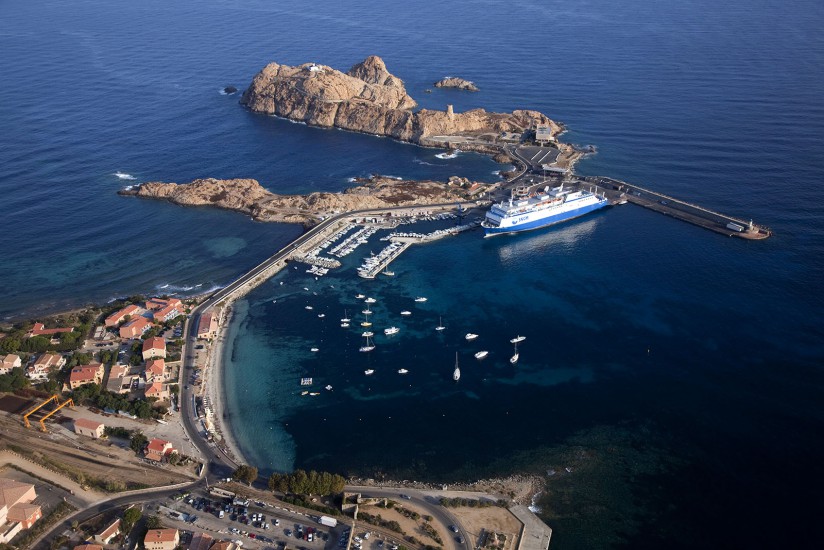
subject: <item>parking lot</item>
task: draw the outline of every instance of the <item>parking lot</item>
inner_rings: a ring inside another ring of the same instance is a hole
[[[242,501],[200,494],[192,494],[178,500],[168,499],[162,503],[160,514],[167,525],[192,532],[207,532],[214,537],[242,541],[245,548],[297,548],[301,550],[331,550],[339,548],[340,541],[348,538],[349,526],[342,524],[332,527],[320,525],[314,517],[262,502]]]

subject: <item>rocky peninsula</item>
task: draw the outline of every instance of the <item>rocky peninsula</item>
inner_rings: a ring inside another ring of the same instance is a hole
[[[479,91],[479,88],[471,81],[456,77],[451,77],[447,76],[435,83],[434,86],[438,88],[453,88],[473,92]]]
[[[278,116],[315,126],[348,130],[388,137],[425,146],[447,146],[459,143],[463,150],[475,143],[474,150],[483,150],[484,143],[491,146],[502,132],[521,133],[538,124],[547,125],[555,136],[562,131],[562,127],[538,111],[516,110],[510,113],[491,113],[479,108],[456,114],[450,105],[442,111],[428,109],[414,110],[418,103],[406,91],[403,81],[389,72],[380,56],[370,56],[344,73],[330,67],[312,63],[292,67],[271,62],[258,73],[242,96],[241,103],[254,112]]]
[[[311,227],[323,217],[339,212],[412,205],[435,204],[466,200],[478,187],[468,180],[454,176],[447,182],[400,180],[378,176],[356,180],[358,184],[340,193],[314,192],[307,195],[281,195],[270,192],[253,179],[197,179],[185,184],[158,182],[149,182],[123,189],[119,193],[123,195],[164,200],[184,206],[209,206],[242,212],[259,221],[290,223],[300,223]]]

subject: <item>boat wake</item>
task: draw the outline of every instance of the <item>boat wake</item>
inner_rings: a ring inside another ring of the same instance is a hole
[[[432,166],[438,166],[438,164],[430,163],[417,158],[416,158],[412,161],[414,162],[421,165]]]
[[[120,179],[127,180],[134,180],[137,178],[136,177],[130,174],[117,171],[118,172],[116,172],[112,174]]]
[[[435,155],[436,158],[443,159],[452,159],[456,158],[461,151],[457,149],[453,150],[454,151],[440,153]]]
[[[156,285],[155,288],[157,291],[161,291],[165,294],[173,294],[188,293],[194,291],[198,293],[204,292],[205,293],[210,293],[223,288],[219,285],[215,285],[205,290],[201,290],[203,286],[203,283],[192,285],[175,285],[168,283],[160,285]]]

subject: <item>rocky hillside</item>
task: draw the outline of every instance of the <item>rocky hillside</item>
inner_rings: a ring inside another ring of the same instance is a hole
[[[264,188],[255,179],[198,179],[186,184],[150,182],[122,190],[119,194],[166,200],[184,206],[213,206],[243,212],[260,221],[312,224],[316,223],[321,217],[340,212],[419,204],[432,204],[457,201],[466,198],[465,188],[471,184],[466,179],[452,178],[448,184],[430,181],[404,181],[381,177],[373,177],[359,181],[359,185],[340,193],[313,193],[306,195],[280,195],[272,193]]]
[[[521,132],[535,124],[549,124],[560,133],[560,127],[537,111],[518,110],[511,113],[489,113],[482,109],[476,109],[461,113],[425,109],[413,111],[416,103],[407,93],[402,80],[388,72],[382,58],[371,56],[344,73],[327,66],[309,63],[294,67],[271,63],[258,73],[242,96],[241,103],[256,112],[279,116],[317,126],[332,127],[390,137],[398,140],[428,145],[440,145],[445,141],[437,136],[477,136],[482,134],[497,135],[503,132]]]

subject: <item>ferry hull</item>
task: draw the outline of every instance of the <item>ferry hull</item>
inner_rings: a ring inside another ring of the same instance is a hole
[[[602,200],[595,203],[576,209],[521,223],[491,227],[484,226],[485,232],[485,237],[501,234],[513,233],[538,229],[573,219],[602,208],[609,204],[607,200]],[[504,224],[507,221],[503,220]]]

